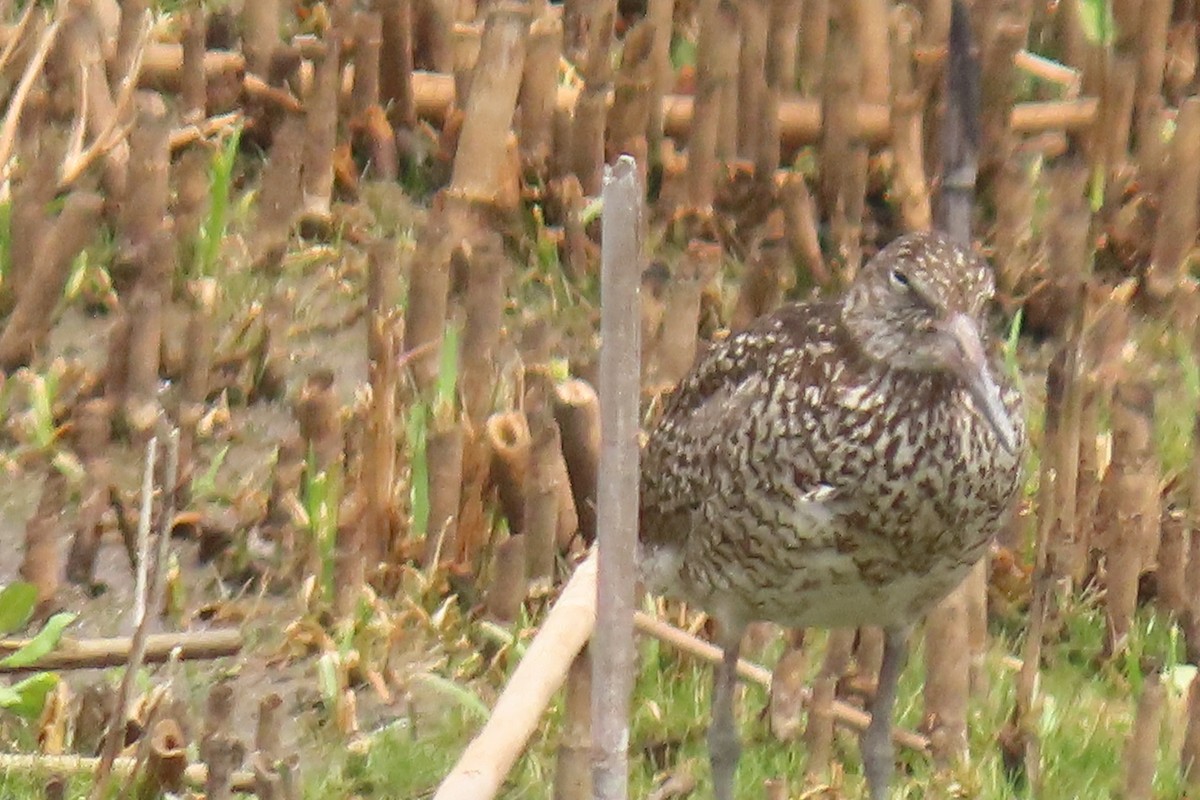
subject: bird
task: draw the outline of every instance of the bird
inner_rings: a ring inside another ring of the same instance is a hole
[[[742,635],[750,621],[767,621],[794,627],[882,626],[886,636],[877,692],[867,705],[872,717],[860,744],[870,800],[886,798],[895,762],[891,741],[892,711],[912,625],[962,581],[1007,518],[1020,488],[1026,436],[1020,387],[987,335],[988,306],[995,289],[990,266],[967,246],[936,231],[901,235],[864,265],[841,296],[787,304],[708,348],[668,398],[643,450],[639,510],[639,570],[646,589],[702,608],[715,622],[723,657],[715,672],[708,746],[716,799],[732,800],[739,745],[733,715],[735,672]]]

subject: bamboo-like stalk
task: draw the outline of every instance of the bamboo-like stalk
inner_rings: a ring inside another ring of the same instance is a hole
[[[246,71],[264,77],[268,75],[273,55],[280,45],[279,31],[282,20],[279,0],[261,0],[263,1],[243,4],[241,16],[242,38],[242,48],[246,58]]]
[[[540,595],[548,592],[553,584],[560,502],[564,495],[561,482],[566,479],[566,472],[562,462],[559,428],[554,420],[547,378],[535,375],[526,398],[526,410],[531,438],[531,445],[528,476],[525,482],[525,500],[523,516],[528,575],[530,590]]]
[[[453,59],[452,32],[456,18],[454,3],[450,0],[410,0],[413,30],[412,38],[414,66],[425,69],[434,69],[445,72],[452,71]]]
[[[1169,509],[1164,511],[1160,526],[1160,540],[1157,559],[1157,602],[1162,609],[1176,619],[1181,619],[1188,606],[1187,588],[1185,574],[1190,555],[1186,516],[1181,510]]]
[[[808,755],[805,771],[805,783],[823,782],[830,768],[832,756],[834,711],[836,687],[848,668],[854,636],[854,629],[840,628],[830,632],[825,656],[820,672],[813,686],[805,737],[805,744]]]
[[[672,280],[667,289],[662,329],[654,346],[654,381],[669,385],[675,385],[693,365],[696,353],[700,304],[703,291],[719,270],[723,254],[722,248],[715,244],[697,240],[689,243],[686,251],[679,256],[674,267]]]
[[[545,177],[553,146],[553,123],[557,98],[558,70],[563,51],[563,29],[561,17],[546,12],[531,23],[522,83],[519,98],[520,148],[523,167],[537,176]]]
[[[805,266],[813,282],[821,286],[828,286],[833,282],[822,253],[818,228],[818,217],[814,201],[803,175],[793,174],[784,177],[779,193],[786,224],[785,231],[793,259]]]
[[[456,563],[460,561],[458,526],[460,504],[462,493],[464,432],[457,411],[448,410],[448,414],[440,415],[435,411],[435,422],[427,435],[426,456],[429,474],[429,510],[424,563],[428,567],[440,562],[449,561]]]
[[[556,800],[589,800],[592,796],[591,766],[592,752],[591,721],[591,696],[593,691],[592,662],[589,648],[585,646],[573,662],[568,673],[564,701],[564,718],[561,737],[557,750],[552,797]]]
[[[312,372],[305,381],[296,402],[294,412],[299,424],[301,436],[313,453],[315,468],[319,473],[340,467],[343,456],[343,430],[340,415],[340,405],[333,387],[334,379],[333,372],[324,368]]]
[[[416,105],[414,99],[413,74],[413,15],[412,0],[374,0],[373,6],[382,17],[382,38],[380,60],[381,75],[379,80],[381,99],[389,114],[389,119],[394,127],[408,129],[416,124]]]
[[[779,108],[783,97],[794,92],[796,80],[795,73],[801,6],[801,0],[770,0],[767,36],[767,48],[764,69],[765,83],[761,112],[757,126],[757,147],[753,155],[755,173],[762,182],[769,182],[781,160]]]
[[[21,667],[0,666],[0,673],[15,674],[24,672],[106,668],[121,665],[127,661],[132,644],[132,637],[118,637],[106,639],[63,639],[58,648],[35,662]],[[173,658],[184,660],[204,660],[236,655],[242,647],[243,639],[241,632],[233,628],[175,633],[151,634],[146,637],[143,663],[163,663]],[[25,647],[30,641],[23,639],[1,639],[0,654],[7,654]]]
[[[646,16],[653,28],[650,57],[651,65],[651,84],[649,90],[649,114],[647,135],[652,153],[657,157],[663,136],[663,99],[670,88],[670,84],[674,76],[670,56],[675,0],[648,0]]]
[[[861,230],[865,200],[867,155],[865,146],[854,133],[854,111],[860,101],[864,65],[856,38],[852,4],[842,4],[832,12],[822,96],[823,130],[819,147],[821,169],[820,195],[821,203],[829,217],[842,280],[851,281],[861,261]]]
[[[649,123],[651,88],[653,81],[652,49],[654,32],[650,23],[644,20],[626,33],[620,66],[615,77],[614,100],[608,116],[607,155],[627,154],[633,157],[644,173],[638,177],[645,184],[644,170],[648,168],[649,146],[646,134]]]
[[[1200,674],[1192,678],[1187,697],[1185,732],[1180,755],[1180,765],[1183,778],[1187,790],[1193,792],[1200,788]]]
[[[791,741],[802,733],[802,715],[805,703],[810,697],[805,684],[808,661],[808,655],[803,645],[803,635],[801,631],[792,637],[771,674],[768,716],[771,733],[780,741]]]
[[[1129,155],[1129,148],[1137,74],[1135,64],[1131,58],[1122,54],[1115,54],[1107,62],[1104,86],[1098,107],[1096,121],[1089,135],[1093,146],[1093,162],[1103,166],[1106,176],[1105,193],[1106,205],[1115,207],[1127,182],[1124,174]]]
[[[611,53],[617,9],[615,0],[594,0],[585,5],[580,16],[584,26],[582,48],[576,61],[583,79],[583,86],[576,100],[570,142],[571,152],[570,156],[571,170],[577,177],[586,194],[594,196],[600,192],[604,157],[604,145],[607,116],[607,96],[613,77]]]
[[[52,313],[61,298],[74,259],[96,235],[104,201],[99,195],[75,191],[67,197],[62,211],[42,239],[45,245],[34,261],[28,279],[18,286],[19,293],[15,305],[0,335],[0,367],[9,371],[29,363],[48,335],[54,318]]]
[[[593,786],[596,800],[621,800],[627,796],[630,703],[634,680],[633,620],[635,597],[635,556],[638,532],[639,456],[640,338],[638,294],[643,267],[642,250],[643,188],[638,179],[638,167],[632,158],[623,155],[605,177],[604,193],[605,213],[602,220],[601,337],[605,344],[600,354],[599,383],[601,431],[599,482],[597,488],[598,570],[597,616],[592,655],[595,672],[605,678],[593,685],[592,708],[594,755]]]
[[[58,516],[67,500],[68,486],[66,477],[52,466],[46,471],[37,508],[25,527],[22,559],[19,571],[22,579],[34,585],[37,591],[37,606],[43,613],[51,609],[59,589],[62,560]]]
[[[819,93],[824,77],[831,11],[831,0],[803,0],[800,35],[798,78],[801,95],[810,97]]]
[[[1015,102],[1017,74],[1013,64],[1013,59],[1029,39],[1030,9],[1028,4],[1013,4],[1009,6],[996,4],[995,8],[980,21],[980,43],[982,51],[980,81],[980,120],[979,167],[982,175],[991,176],[998,168],[998,159],[1006,152],[1011,133],[1012,109]]]
[[[595,540],[597,531],[596,510],[596,497],[601,443],[599,398],[594,389],[585,381],[574,379],[558,385],[555,389],[555,419],[559,428],[562,445],[562,456],[566,466],[581,537],[588,545]]]
[[[1176,121],[1176,128],[1170,151],[1169,169],[1163,190],[1164,201],[1156,229],[1152,255],[1145,279],[1145,288],[1153,297],[1164,298],[1175,289],[1183,277],[1190,253],[1194,245],[1198,221],[1200,217],[1200,97],[1191,97],[1181,106]]]
[[[898,201],[902,225],[909,231],[928,230],[933,222],[929,190],[925,174],[922,98],[915,85],[913,50],[919,19],[911,6],[899,6],[891,13],[891,113],[892,149],[895,160],[893,179],[893,191]]]
[[[175,720],[168,718],[159,720],[150,734],[145,778],[137,797],[146,799],[160,797],[165,792],[181,792],[184,786],[184,777],[188,763],[186,738]]]
[[[639,611],[634,614],[635,629],[640,633],[651,636],[685,653],[711,664],[718,664],[722,658],[722,650],[716,646],[654,617]],[[836,723],[859,732],[864,731],[869,723],[869,715],[858,708],[847,703],[835,700],[831,709]],[[739,677],[770,690],[772,673],[764,667],[739,659],[736,670]],[[916,732],[896,727],[893,731],[893,741],[899,746],[921,753],[927,753],[929,748],[928,738]],[[801,701],[807,704],[811,702],[811,695],[803,690],[805,694]]]
[[[305,125],[303,117],[297,114],[286,114],[281,122],[275,127],[274,136],[263,171],[262,185],[257,204],[257,213],[249,247],[255,267],[276,269],[281,261],[290,233],[302,206],[301,169],[304,163]]]
[[[207,19],[205,11],[202,7],[193,7],[184,14],[183,29],[181,36],[182,53],[180,99],[180,118],[182,123],[191,124],[197,123],[205,119],[207,102],[207,78],[204,67],[204,59],[206,51]]]
[[[493,455],[492,476],[496,485],[501,508],[508,522],[509,529],[513,534],[525,531],[525,502],[527,478],[530,464],[532,440],[527,419],[521,411],[492,415],[488,420],[486,430],[488,443]]]
[[[483,33],[480,53],[470,96],[466,99],[464,120],[458,143],[449,190],[451,194],[484,202],[495,202],[498,196],[505,155],[523,72],[529,21],[527,5],[500,1],[489,13]]]
[[[496,358],[502,331],[506,279],[509,272],[509,261],[500,236],[489,232],[469,251],[467,264],[466,315],[462,341],[462,365],[460,381],[464,410],[473,429],[482,429],[491,411],[494,399],[497,374]]]
[[[397,451],[395,410],[399,376],[397,366],[400,322],[395,307],[399,269],[396,248],[392,242],[378,241],[372,244],[368,252],[368,314],[367,327],[368,377],[371,387],[371,401],[362,456],[366,507],[364,511],[365,545],[369,561],[378,562],[391,550],[395,507],[394,496]]]
[[[577,655],[592,634],[596,621],[596,556],[592,555],[579,565],[543,623],[494,706],[488,721],[468,746],[436,791],[433,800],[489,800],[494,797],[536,727],[540,717],[553,695],[562,684]]]
[[[522,606],[528,592],[527,570],[526,537],[522,534],[514,534],[503,540],[496,546],[490,579],[487,585],[485,603],[488,617],[503,624],[512,624],[518,620]]]
[[[928,730],[935,764],[944,768],[965,758],[967,753],[966,728],[969,691],[970,657],[966,589],[965,582],[957,587],[936,606],[927,619],[925,629],[925,659],[924,716]]]
[[[1153,109],[1161,100],[1166,61],[1168,31],[1172,20],[1174,4],[1173,0],[1147,0],[1139,4],[1138,16],[1139,22],[1136,51],[1138,58],[1137,99],[1136,103],[1139,113]]]
[[[103,516],[110,507],[110,485],[112,466],[107,454],[111,431],[112,405],[103,398],[94,398],[78,404],[72,414],[72,435],[76,452],[85,468],[87,477],[82,492],[78,521],[70,550],[67,557],[65,573],[69,581],[79,584],[90,584],[94,579],[96,558],[103,528]]]
[[[0,771],[7,773],[36,776],[65,775],[84,777],[94,775],[100,760],[99,758],[74,755],[35,755],[3,753],[0,757]],[[112,774],[123,779],[132,778],[141,768],[141,763],[133,757],[119,757],[113,763]],[[184,780],[187,785],[195,788],[202,787],[207,780],[208,768],[203,764],[191,764],[185,769]],[[232,775],[232,786],[236,791],[245,792],[253,791],[254,777],[250,772],[238,771]]]
[[[730,322],[730,328],[735,331],[744,329],[760,316],[774,310],[782,301],[784,293],[792,277],[787,248],[779,241],[765,240],[747,265],[740,287],[735,306]]]
[[[1106,551],[1106,608],[1108,624],[1105,653],[1116,656],[1125,646],[1136,603],[1139,577],[1145,566],[1144,560],[1148,541],[1152,538],[1157,542],[1158,513],[1150,511],[1152,500],[1157,500],[1157,476],[1151,466],[1153,415],[1153,391],[1145,383],[1123,383],[1118,388],[1113,408],[1114,450],[1109,469],[1115,476],[1104,480],[1114,488],[1112,505],[1114,525],[1110,531]]]
[[[334,180],[333,167],[334,149],[337,143],[338,97],[340,82],[340,43],[338,35],[330,35],[325,42],[325,49],[314,61],[312,88],[306,98],[305,129],[302,178],[302,204],[305,215],[316,220],[325,220],[330,216]]]
[[[711,208],[715,191],[717,141],[720,109],[721,77],[715,54],[717,43],[723,32],[719,12],[720,0],[700,0],[697,15],[699,30],[697,45],[696,86],[687,146],[688,186],[688,199],[692,208],[702,210]]]
[[[1166,698],[1166,689],[1157,671],[1151,671],[1145,678],[1135,714],[1133,730],[1126,745],[1123,762],[1124,768],[1124,800],[1149,800],[1153,795],[1153,780],[1155,775],[1159,743]]]
[[[738,112],[736,118],[736,152],[741,159],[757,162],[761,129],[760,121],[765,111],[767,84],[766,71],[769,17],[770,11],[767,0],[746,0],[739,4],[740,48],[738,57],[737,90]]]
[[[887,103],[891,94],[889,51],[889,3],[885,0],[852,0],[849,4],[857,47],[862,62],[860,95],[865,101],[873,103]]]

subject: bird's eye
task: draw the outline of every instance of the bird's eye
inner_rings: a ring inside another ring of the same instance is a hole
[[[910,287],[910,280],[906,273],[899,269],[894,269],[890,276],[892,281],[896,286],[904,288]]]

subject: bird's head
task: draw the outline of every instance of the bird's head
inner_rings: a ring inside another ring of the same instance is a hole
[[[987,304],[995,291],[991,270],[982,259],[938,233],[919,233],[902,236],[883,249],[861,270],[843,299],[842,316],[847,326],[866,355],[892,368],[952,374],[961,380],[1003,445],[1010,450],[1017,448],[1017,435],[992,374],[981,331]]]

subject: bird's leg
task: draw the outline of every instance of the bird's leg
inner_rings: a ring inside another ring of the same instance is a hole
[[[734,800],[734,778],[741,747],[734,718],[733,701],[736,685],[736,666],[738,661],[743,628],[739,626],[722,626],[721,639],[723,658],[715,670],[712,703],[712,718],[708,735],[709,752],[715,800]]]
[[[871,720],[861,739],[861,751],[868,788],[870,800],[886,800],[891,776],[894,766],[894,755],[891,736],[893,711],[896,699],[898,681],[906,659],[909,628],[890,628],[885,631],[884,648],[877,689],[869,705]]]

